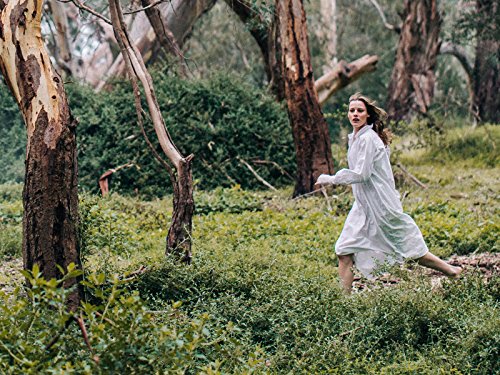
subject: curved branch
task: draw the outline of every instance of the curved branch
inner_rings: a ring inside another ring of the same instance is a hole
[[[376,0],[369,0],[371,3],[376,9],[383,23],[386,28],[399,34],[401,30],[401,26],[396,26],[389,23],[388,23],[384,13],[381,7]]]
[[[446,55],[450,55],[455,57],[459,62],[466,73],[466,77],[467,87],[469,94],[469,100],[470,106],[469,110],[473,111],[472,110],[474,94],[473,85],[473,66],[470,62],[465,50],[462,46],[456,45],[450,42],[443,42],[440,47],[439,54]]]

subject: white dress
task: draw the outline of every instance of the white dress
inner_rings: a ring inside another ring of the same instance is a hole
[[[371,125],[366,125],[354,136],[350,133],[349,140],[348,161],[349,169],[341,169],[333,176],[324,175],[318,179],[318,183],[326,183],[347,185],[351,183],[355,201],[348,215],[339,238],[336,243],[335,250],[337,255],[347,255],[352,254],[355,267],[365,276],[372,279],[374,270],[380,265],[387,263],[391,264],[400,263],[405,259],[414,259],[424,256],[428,251],[421,232],[411,217],[403,212],[399,194],[395,188],[395,184],[389,158],[389,151]]]

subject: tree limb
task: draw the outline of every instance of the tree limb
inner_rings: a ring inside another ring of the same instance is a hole
[[[423,189],[427,189],[427,186],[423,183],[417,178],[413,175],[405,168],[399,163],[396,163],[396,166],[400,168],[402,171],[404,173],[416,184]]]
[[[240,158],[238,158],[239,161],[246,166],[255,177],[267,187],[272,190],[276,191],[277,189],[268,182],[257,173],[246,161]]]
[[[315,87],[318,93],[320,105],[323,105],[328,99],[333,94],[356,80],[365,73],[375,70],[378,60],[378,56],[374,55],[366,55],[350,63],[348,63],[342,60],[330,71],[316,80],[315,83]]]
[[[386,28],[399,34],[401,31],[401,26],[395,26],[387,22],[387,20],[383,11],[381,7],[376,0],[369,0],[371,3],[376,9],[383,23]]]

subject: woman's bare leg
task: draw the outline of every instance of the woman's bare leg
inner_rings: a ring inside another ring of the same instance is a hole
[[[339,262],[338,271],[342,286],[343,290],[348,294],[351,293],[354,276],[352,268],[353,266],[353,260],[352,255],[338,255]]]
[[[418,263],[424,266],[441,272],[448,276],[453,277],[458,277],[462,271],[462,268],[453,266],[447,263],[431,253],[427,252],[423,257],[417,259]]]

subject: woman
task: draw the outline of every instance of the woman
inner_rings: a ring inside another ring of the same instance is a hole
[[[365,276],[371,278],[374,270],[380,265],[386,263],[400,263],[405,259],[416,259],[422,265],[440,271],[449,277],[457,277],[463,269],[448,264],[429,252],[419,229],[411,217],[404,213],[395,185],[389,158],[390,132],[384,128],[383,122],[387,117],[386,112],[376,106],[374,101],[356,92],[349,100],[348,118],[353,128],[353,133],[349,135],[348,165],[350,169],[341,169],[333,176],[321,174],[315,184],[324,185],[331,184],[352,185],[355,201],[349,213],[340,236],[334,248],[339,259],[339,274],[344,290],[349,294],[352,288],[353,277],[352,264]]]

